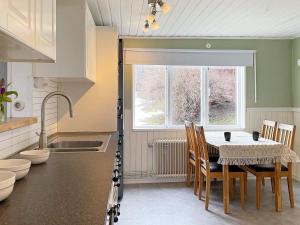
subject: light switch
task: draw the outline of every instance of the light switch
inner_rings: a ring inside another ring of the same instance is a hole
[[[300,66],[300,59],[297,60],[297,65]]]

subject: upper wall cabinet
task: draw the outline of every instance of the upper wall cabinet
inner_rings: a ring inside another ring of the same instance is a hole
[[[57,2],[57,36],[56,41],[57,51],[56,64],[39,63],[34,65],[34,76],[39,77],[51,77],[58,78],[59,81],[90,81],[95,82],[96,76],[96,27],[90,11],[85,0],[61,0]]]
[[[2,30],[6,28],[7,26],[7,0],[0,0],[0,29]]]
[[[35,26],[36,28],[35,19],[35,15],[34,0],[8,0],[7,9],[7,30],[11,33],[21,41],[31,46],[35,46]]]
[[[56,48],[55,44],[56,34],[56,0],[0,0],[0,61],[7,61],[42,62],[55,62],[55,54]]]
[[[43,52],[52,58],[56,58],[56,1],[54,0],[36,0],[36,46],[39,50]]]

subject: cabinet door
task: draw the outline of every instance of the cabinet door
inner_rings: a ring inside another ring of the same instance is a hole
[[[6,29],[7,27],[7,0],[0,0],[0,29]]]
[[[56,57],[56,0],[36,0],[36,48],[53,59],[57,58]]]
[[[86,75],[90,80],[95,81],[96,81],[96,27],[94,21],[94,20],[88,7],[87,5],[86,7]]]
[[[33,47],[35,46],[35,23],[34,19],[35,15],[34,4],[34,0],[7,0],[8,5],[7,6],[7,30],[18,39]]]

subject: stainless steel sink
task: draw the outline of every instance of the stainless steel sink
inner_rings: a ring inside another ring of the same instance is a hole
[[[58,136],[52,139],[52,141],[50,138],[50,142],[47,146],[47,147],[51,152],[56,153],[70,153],[91,152],[105,152],[110,138],[110,135],[95,135],[97,136],[89,135],[73,135],[68,134],[65,136]]]
[[[98,148],[102,146],[103,142],[101,141],[61,141],[57,142],[49,143],[47,147],[51,149],[71,149],[76,148],[74,149],[83,148]]]

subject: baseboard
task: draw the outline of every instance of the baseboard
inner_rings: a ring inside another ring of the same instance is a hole
[[[151,177],[125,177],[124,179],[124,183],[127,184],[138,184],[157,183],[176,183],[185,182],[186,178],[185,176],[168,177],[158,176],[157,177],[153,176]],[[248,180],[254,180],[257,178],[252,174],[248,173],[248,177],[247,175]],[[300,175],[295,175],[294,173],[293,178],[294,180],[300,182]]]
[[[124,179],[124,183],[127,184],[131,184],[156,183],[174,183],[185,182],[186,178],[186,176],[182,175],[184,176],[176,176],[172,177],[168,176],[160,176],[142,177],[125,177]],[[255,176],[251,174],[248,173],[248,179],[250,180],[254,180],[255,178]],[[193,179],[192,177],[191,179]]]
[[[152,183],[172,183],[181,182],[185,182],[186,177],[185,176],[167,177],[158,177],[152,176],[154,177],[130,177],[124,178],[124,183],[127,184],[135,184]]]

